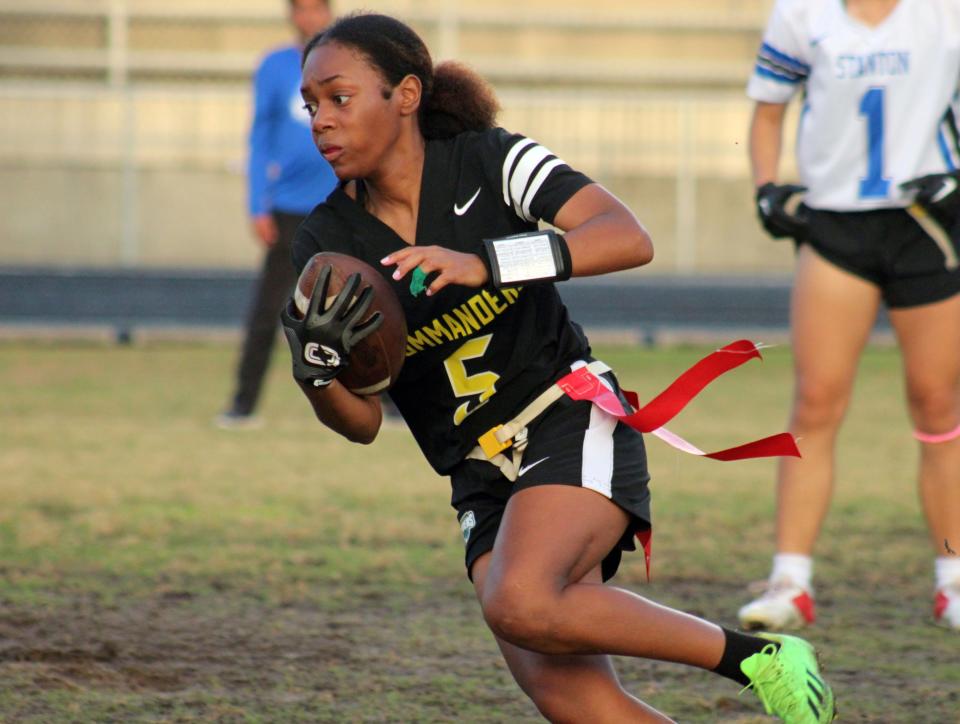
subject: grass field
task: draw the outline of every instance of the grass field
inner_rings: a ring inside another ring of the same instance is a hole
[[[271,372],[263,412],[268,424],[261,432],[222,432],[210,424],[228,393],[234,358],[233,345],[51,346],[8,343],[0,352],[0,722],[207,722],[507,722],[538,721],[535,712],[512,682],[480,617],[462,568],[462,539],[450,507],[448,483],[433,474],[403,430],[386,429],[372,447],[352,446],[319,426],[289,379],[284,349]],[[891,349],[871,349],[864,359],[853,408],[841,438],[838,493],[818,549],[820,624],[809,632],[835,689],[844,722],[960,722],[960,638],[931,624],[932,554],[914,492],[915,449],[904,409],[898,356]],[[772,540],[773,462],[720,463],[683,456],[650,439],[655,531],[652,583],[645,582],[642,556],[628,557],[617,582],[661,602],[734,626],[736,608],[749,597],[745,585],[766,575]],[[707,450],[723,447],[783,429],[790,393],[789,351],[781,347],[721,379],[670,426]],[[764,722],[756,698],[717,676],[673,665],[620,659],[618,665],[629,689],[682,722]],[[618,370],[624,385],[646,399],[708,350],[604,348],[597,352]]]

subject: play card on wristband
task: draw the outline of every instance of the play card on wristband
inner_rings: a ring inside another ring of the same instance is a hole
[[[542,282],[562,281],[570,278],[571,272],[570,254],[563,236],[551,230],[542,230],[515,235],[483,240],[489,274],[495,287]]]

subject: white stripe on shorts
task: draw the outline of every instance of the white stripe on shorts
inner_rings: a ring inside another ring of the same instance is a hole
[[[612,479],[614,468],[614,440],[613,435],[618,419],[592,404],[589,428],[584,433],[582,460],[582,486],[595,491],[608,498],[612,497]]]

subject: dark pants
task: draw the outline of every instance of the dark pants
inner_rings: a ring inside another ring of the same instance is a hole
[[[242,351],[237,370],[236,390],[233,398],[232,411],[238,414],[251,414],[256,407],[277,335],[280,311],[292,292],[297,276],[291,261],[291,243],[296,230],[305,216],[278,212],[273,213],[279,232],[277,242],[267,251],[259,279],[249,308]]]

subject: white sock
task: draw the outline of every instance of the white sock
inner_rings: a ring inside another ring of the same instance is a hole
[[[773,563],[770,581],[786,579],[807,590],[811,589],[812,572],[813,562],[811,557],[806,555],[789,553],[778,553],[773,556]]]
[[[943,588],[949,585],[960,586],[960,556],[940,556],[935,559],[935,568],[936,588]]]

